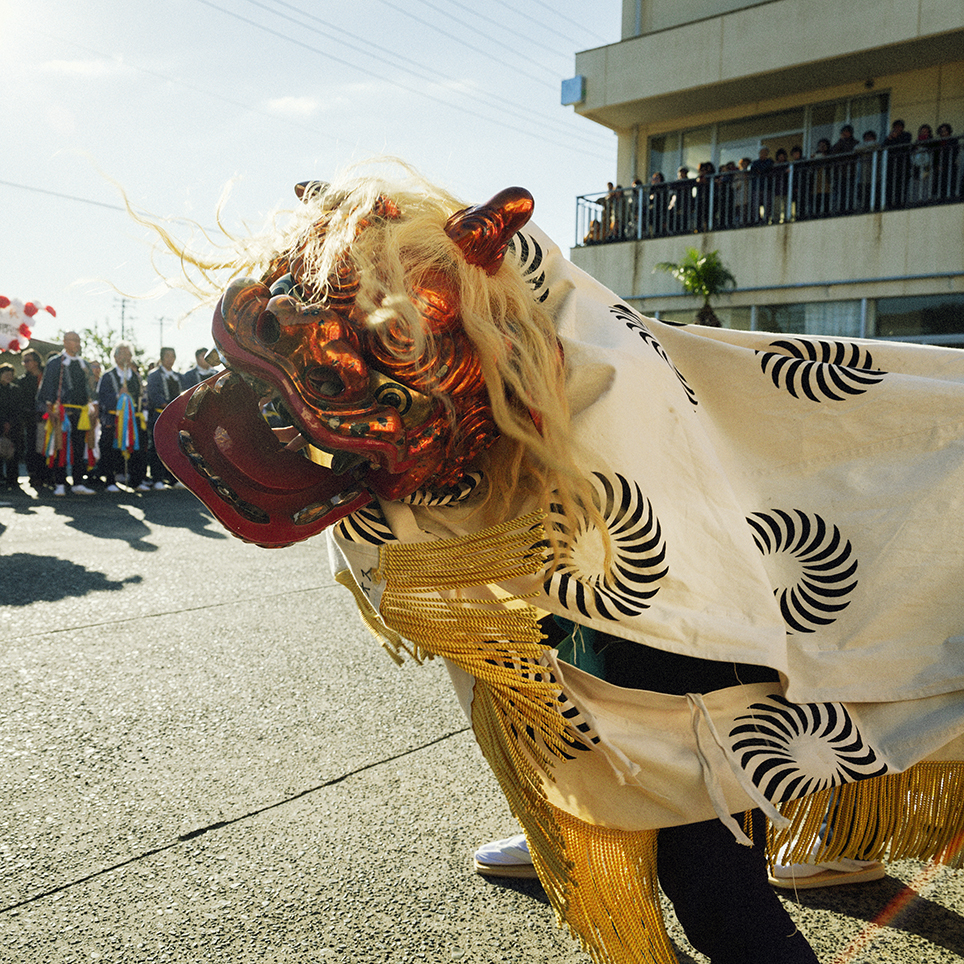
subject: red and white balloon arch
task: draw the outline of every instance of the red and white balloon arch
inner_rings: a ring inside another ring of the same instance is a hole
[[[28,347],[32,332],[33,319],[40,311],[45,311],[55,318],[57,314],[52,307],[36,301],[23,302],[0,294],[0,351],[20,351]]]

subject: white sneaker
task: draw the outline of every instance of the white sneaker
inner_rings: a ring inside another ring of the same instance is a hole
[[[146,492],[151,491],[151,486],[146,482],[142,482],[136,487],[136,491],[142,492]]]
[[[89,488],[82,484],[71,486],[71,494],[91,495],[96,494],[94,490]]]
[[[187,488],[182,482],[178,480],[174,483],[173,488],[183,490]]]
[[[106,492],[112,493],[116,493],[121,492],[117,485],[112,483],[106,487]]]
[[[536,878],[537,874],[533,865],[525,836],[521,834],[508,838],[494,841],[484,845],[477,850],[474,856],[474,867],[476,872],[483,875],[522,878]]]
[[[61,484],[55,486],[53,493],[54,496],[61,497],[66,495],[65,486]]]
[[[163,490],[167,487],[165,485],[162,481],[158,481],[153,484],[153,490]]]

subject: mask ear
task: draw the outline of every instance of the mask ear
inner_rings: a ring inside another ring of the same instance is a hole
[[[535,204],[531,195],[525,188],[511,187],[500,192],[484,204],[460,211],[450,217],[445,226],[445,232],[462,251],[467,262],[483,269],[490,275],[494,274],[502,264],[506,249],[512,237],[524,226],[531,216]]]

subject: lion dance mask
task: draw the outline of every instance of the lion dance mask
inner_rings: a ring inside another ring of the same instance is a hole
[[[462,326],[458,291],[444,262],[458,257],[490,276],[499,270],[510,240],[532,215],[533,197],[521,187],[504,190],[486,204],[458,211],[445,221],[442,263],[426,265],[407,282],[405,313],[385,306],[399,297],[373,263],[360,270],[353,257],[354,240],[384,230],[407,215],[393,199],[380,195],[352,225],[355,238],[338,252],[325,251],[327,275],[313,271],[333,223],[346,221],[345,196],[328,197],[322,184],[307,181],[295,189],[301,199],[320,208],[320,214],[288,252],[275,256],[261,279],[235,279],[224,292],[214,312],[213,336],[227,371],[179,397],[162,415],[155,433],[158,453],[179,479],[238,537],[268,547],[284,546],[316,534],[377,497],[392,501],[408,495],[430,481],[435,488],[455,483],[470,463],[498,437],[478,352]],[[372,305],[385,319],[372,324]],[[366,307],[358,297],[369,290]]]

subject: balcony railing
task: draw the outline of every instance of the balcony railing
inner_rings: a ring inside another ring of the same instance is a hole
[[[577,245],[646,239],[732,229],[958,202],[963,199],[958,141],[938,141],[863,150],[852,153],[777,164],[765,172],[740,171],[703,175],[696,179],[617,189],[603,196],[584,195],[577,199]]]

